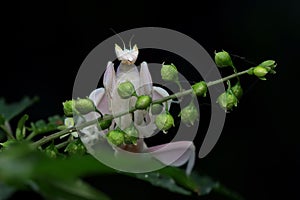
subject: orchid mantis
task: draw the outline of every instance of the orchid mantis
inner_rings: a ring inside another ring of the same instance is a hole
[[[126,99],[122,99],[117,92],[118,85],[123,82],[130,81],[135,87],[137,95],[147,95],[151,96],[153,100],[159,99],[169,95],[167,91],[160,87],[153,87],[151,75],[146,62],[141,62],[140,71],[134,63],[137,59],[139,51],[136,44],[132,48],[126,49],[125,44],[123,49],[116,44],[115,47],[115,52],[120,64],[115,73],[114,64],[109,61],[104,74],[103,81],[104,88],[99,88],[92,91],[89,97],[94,103],[97,109],[103,114],[112,114],[113,116],[119,113],[128,111],[134,104],[137,98],[133,97]],[[151,112],[144,110],[138,110],[133,113],[129,113],[118,118],[114,119],[110,129],[119,128],[124,129],[133,124],[138,131],[139,137],[137,144],[125,144],[119,147],[124,150],[137,153],[149,153],[165,165],[180,166],[188,162],[186,171],[189,175],[194,165],[195,155],[195,147],[192,141],[179,141],[152,147],[148,147],[144,141],[144,139],[153,135],[158,130],[154,122],[157,115],[151,114]],[[86,145],[91,146],[96,142],[104,140],[107,130],[98,130],[96,126],[92,126],[81,129],[81,139]],[[85,121],[89,121],[95,119],[101,115],[95,111],[84,116]],[[170,108],[170,100],[164,107],[163,111]],[[112,147],[116,152],[119,150],[112,145]],[[93,149],[87,148],[90,153]]]

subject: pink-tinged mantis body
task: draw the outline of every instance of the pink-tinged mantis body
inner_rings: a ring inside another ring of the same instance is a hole
[[[122,49],[117,45],[115,45],[115,52],[119,61],[121,61],[116,73],[112,62],[108,62],[104,76],[103,81],[104,88],[99,88],[91,92],[89,97],[94,103],[99,111],[103,114],[109,114],[116,115],[116,114],[128,111],[135,103],[136,97],[132,97],[128,99],[122,99],[117,92],[118,85],[123,82],[130,81],[135,87],[137,95],[147,95],[151,96],[153,100],[159,99],[170,95],[163,88],[152,86],[152,79],[146,62],[141,63],[140,72],[135,64],[138,54],[138,49],[136,45],[128,50],[127,48]],[[187,174],[189,174],[193,168],[195,157],[195,148],[193,142],[189,141],[180,141],[156,146],[148,148],[143,138],[152,136],[157,128],[154,122],[156,117],[149,112],[144,110],[138,110],[133,113],[129,113],[113,120],[113,122],[110,128],[112,129],[116,127],[116,126],[122,129],[128,128],[133,122],[139,133],[139,139],[136,145],[131,144],[119,146],[124,150],[139,153],[150,153],[158,160],[167,165],[180,166],[188,162],[187,169]],[[92,126],[82,129],[83,135],[81,138],[84,143],[92,145],[99,140],[104,140],[103,139],[108,130],[99,131],[96,126]],[[85,115],[85,120],[89,121],[95,119],[100,116],[98,113],[95,112]],[[167,105],[170,107],[170,100]],[[112,147],[117,151],[117,148]]]

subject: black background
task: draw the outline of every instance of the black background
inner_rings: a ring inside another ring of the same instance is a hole
[[[241,194],[247,199],[297,199],[297,194],[300,164],[298,97],[299,56],[300,14],[299,10],[300,2],[295,0],[283,1],[276,0],[254,1],[199,1],[198,4],[186,1],[175,2],[153,1],[109,1],[94,1],[20,1],[8,6],[3,6],[4,13],[2,28],[2,55],[0,84],[1,94],[9,102],[20,100],[25,95],[32,96],[37,95],[41,98],[39,103],[27,110],[32,121],[56,114],[62,114],[61,102],[71,98],[73,84],[78,69],[84,59],[92,49],[104,40],[114,34],[109,28],[119,32],[134,28],[148,26],[155,26],[169,28],[179,31],[191,37],[201,44],[213,57],[213,51],[224,49],[231,53],[246,57],[246,59],[257,64],[266,59],[274,59],[278,62],[277,75],[267,77],[268,81],[258,81],[254,77],[242,79],[245,86],[245,94],[237,109],[228,114],[222,135],[213,151],[205,158],[197,161],[195,168],[213,177]],[[107,177],[92,183],[116,199],[152,199],[162,196],[168,199],[190,199],[183,196],[173,194],[138,181],[119,177]],[[213,194],[202,199],[223,199]],[[243,70],[249,63],[239,61]]]

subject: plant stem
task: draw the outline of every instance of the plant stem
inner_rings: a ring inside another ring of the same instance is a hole
[[[98,123],[98,120],[112,120],[115,118],[117,118],[127,114],[135,112],[138,109],[134,108],[132,108],[127,111],[122,112],[115,115],[107,115],[81,124],[75,127],[71,127],[53,134],[46,136],[32,144],[36,147],[38,147],[46,143],[63,135],[67,133],[70,133],[79,129],[80,130],[81,129],[95,124]],[[193,93],[193,89],[191,89],[187,90],[181,91],[172,95],[153,101],[152,104],[159,104],[167,101],[173,99],[177,98]],[[209,87],[223,82],[228,80],[239,76],[245,74],[249,73],[248,72],[251,68],[247,69],[247,70],[236,73],[215,81],[211,81],[207,83],[207,87]]]
[[[68,141],[65,141],[61,143],[56,145],[55,147],[58,149],[62,148],[69,144],[71,140],[66,140]]]
[[[6,121],[5,124],[0,126],[0,130],[1,128],[5,134],[6,134],[7,138],[12,139],[16,139],[12,133],[9,123]]]
[[[27,141],[30,141],[34,136],[35,138],[36,134],[34,131],[30,133],[26,138]]]
[[[57,132],[48,136],[46,136],[35,142],[32,144],[36,147],[38,147],[48,142],[48,141],[52,141],[52,140],[57,138],[67,133],[70,133],[77,130],[76,129],[75,127],[71,127],[69,128],[68,128],[64,130]],[[87,125],[88,127],[90,124]],[[87,124],[89,122],[85,123]]]
[[[172,99],[178,98],[192,93],[193,91],[193,89],[188,89],[190,90],[187,90],[173,94],[163,98],[156,100],[151,103],[155,104],[159,104],[169,100]],[[239,76],[245,74],[249,73],[247,72],[252,68],[245,70],[228,76],[221,79],[215,80],[217,81],[212,81],[207,83],[207,87],[209,87],[223,82],[228,80]]]

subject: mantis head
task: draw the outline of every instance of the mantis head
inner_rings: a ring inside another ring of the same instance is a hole
[[[131,38],[129,42],[129,49],[126,49],[125,44],[122,38],[117,34],[117,35],[121,40],[123,44],[124,48],[123,50],[119,45],[115,44],[115,49],[116,55],[119,61],[121,61],[122,64],[130,65],[134,64],[138,56],[139,51],[138,50],[137,45],[134,45],[132,49],[131,45],[131,41],[133,37],[133,35]]]

